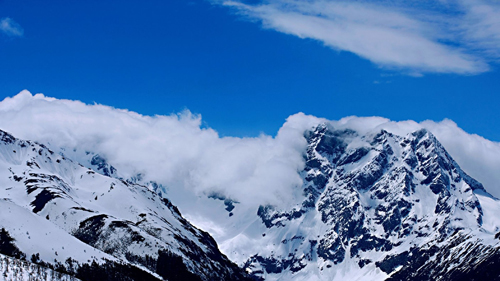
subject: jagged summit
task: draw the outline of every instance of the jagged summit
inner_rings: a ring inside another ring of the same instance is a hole
[[[496,281],[500,275],[497,264],[500,257],[500,202],[488,193],[484,187],[460,168],[433,134],[423,128],[400,136],[385,129],[363,132],[350,128],[337,128],[327,121],[304,131],[303,167],[297,172],[303,183],[292,191],[297,193],[298,201],[280,206],[264,203],[256,207],[245,202],[244,198],[232,198],[221,192],[191,194],[185,189],[184,206],[205,212],[217,240],[227,257],[220,253],[216,243],[209,234],[191,225],[165,196],[169,194],[165,186],[139,174],[126,179],[105,157],[90,151],[81,154],[75,162],[65,155],[36,142],[20,140],[0,130],[0,199],[1,210],[0,224],[15,240],[13,245],[28,258],[36,253],[45,268],[58,268],[69,256],[83,268],[95,260],[95,268],[104,267],[154,279],[172,272],[172,267],[165,268],[162,264],[174,265],[190,278],[206,280],[243,280],[249,277],[228,259],[234,261],[256,280],[469,280],[473,276]],[[81,153],[69,147],[68,154]],[[57,238],[42,242],[48,236]],[[79,276],[77,271],[68,273]]]
[[[349,276],[359,280],[383,280],[409,264],[413,252],[430,247],[441,247],[450,239],[458,239],[457,235],[485,234],[492,239],[496,233],[483,229],[483,207],[479,198],[499,204],[484,188],[481,184],[466,174],[431,133],[424,129],[413,132],[405,136],[398,136],[384,130],[362,135],[351,129],[336,130],[329,124],[321,124],[304,134],[308,144],[304,156],[306,164],[304,170],[300,172],[304,179],[302,204],[289,210],[281,210],[271,206],[261,206],[256,213],[265,227],[261,245],[276,245],[268,250],[255,249],[254,254],[243,264],[248,270],[267,280],[310,279],[343,280]],[[465,262],[457,258],[458,268],[466,266]],[[237,243],[233,241],[234,248],[238,249]]]

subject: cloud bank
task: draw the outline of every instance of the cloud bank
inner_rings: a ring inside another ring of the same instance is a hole
[[[317,40],[335,50],[351,52],[384,68],[403,70],[409,74],[436,73],[476,74],[488,71],[490,63],[500,58],[500,2],[485,0],[459,0],[455,1],[441,0],[417,1],[362,0],[356,1],[334,0],[267,0],[254,4],[247,4],[242,0],[213,0],[213,3],[233,8],[238,13],[249,19],[260,21],[263,27],[299,37]]]
[[[77,101],[55,99],[39,94],[33,96],[26,90],[0,102],[0,129],[10,132],[19,138],[40,141],[54,147],[76,148],[95,152],[103,156],[125,176],[132,176],[141,173],[148,179],[158,181],[172,189],[185,189],[199,195],[218,191],[228,197],[251,204],[282,204],[294,201],[294,194],[300,191],[301,179],[297,173],[304,165],[302,154],[306,145],[303,132],[322,122],[331,122],[335,128],[352,128],[362,133],[383,128],[398,134],[405,134],[424,127],[433,132],[464,170],[484,184],[493,195],[500,196],[500,144],[465,132],[449,119],[439,122],[427,121],[420,123],[411,121],[395,122],[379,117],[349,117],[336,121],[329,121],[300,113],[290,116],[274,137],[266,135],[250,138],[220,137],[214,129],[201,127],[201,117],[187,111],[167,116],[147,116],[98,104],[90,105]]]
[[[301,185],[301,179],[296,172],[303,164],[301,151],[306,144],[301,135],[304,130],[320,119],[303,115],[292,116],[275,137],[264,135],[254,138],[219,137],[213,129],[201,127],[201,117],[186,111],[168,116],[145,116],[129,111],[96,104],[87,105],[78,101],[62,100],[46,97],[40,94],[32,96],[29,92],[24,91],[12,98],[7,98],[0,103],[0,128],[11,133],[20,138],[49,143],[51,147],[65,147],[69,153],[75,147],[82,151],[91,151],[102,155],[127,178],[142,172],[146,179],[158,181],[170,188],[182,188],[191,190],[198,194],[213,192],[219,192],[231,198],[275,204],[292,200],[290,193],[282,191]]]
[[[22,37],[24,33],[24,31],[21,26],[11,19],[11,18],[8,17],[0,19],[0,32],[12,37]]]

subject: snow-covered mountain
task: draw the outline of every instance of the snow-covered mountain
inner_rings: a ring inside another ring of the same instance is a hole
[[[161,197],[144,186],[102,175],[51,150],[42,144],[17,139],[4,131],[0,131],[0,253],[60,272],[85,280],[192,280],[247,280],[247,275],[218,250],[216,243],[209,234],[191,225],[168,199]],[[2,266],[8,268],[9,260],[2,259]],[[30,265],[20,265],[26,269]]]
[[[401,137],[383,130],[363,136],[350,129],[337,130],[328,124],[321,124],[304,134],[308,144],[305,154],[306,167],[301,173],[304,180],[302,203],[286,210],[267,205],[260,206],[256,213],[260,220],[260,243],[244,262],[244,267],[255,275],[267,280],[389,280],[457,280],[484,273],[499,279],[500,270],[488,263],[498,264],[500,220],[496,217],[500,208],[500,202],[488,193],[481,184],[467,175],[450,156],[434,136],[424,129]],[[244,230],[229,241],[233,252],[238,252],[238,240],[250,230]]]
[[[363,134],[353,129],[337,129],[327,122],[315,126],[303,134],[308,143],[304,153],[305,168],[299,172],[304,184],[296,188],[298,203],[285,206],[263,204],[253,209],[242,200],[215,193],[194,197],[202,213],[211,210],[211,223],[199,223],[211,231],[225,253],[256,278],[268,280],[470,280],[474,276],[489,280],[499,279],[500,271],[497,266],[500,248],[500,221],[497,217],[500,212],[500,202],[488,193],[481,184],[466,174],[431,133],[423,129],[399,136],[382,129]],[[187,207],[179,199],[181,210]],[[188,214],[196,220],[196,214]]]
[[[102,155],[69,147],[47,147],[38,143],[19,140],[3,132],[0,144],[0,179],[2,183],[0,225],[14,240],[15,249],[42,265],[54,268],[67,268],[66,259],[89,271],[104,267],[136,276],[145,274],[150,278],[166,277],[174,280],[188,277],[168,276],[164,273],[178,267],[190,278],[206,280],[242,280],[248,277],[233,261],[256,279],[265,280],[500,280],[500,218],[500,201],[488,193],[484,186],[464,172],[435,137],[425,129],[399,135],[383,129],[360,131],[355,128],[337,128],[329,122],[316,124],[304,131],[304,168],[296,172],[302,179],[302,185],[291,189],[293,201],[282,204],[248,202],[245,198],[228,195],[223,190],[197,193],[190,190],[165,185],[141,174],[130,177],[122,174]],[[196,225],[209,232],[214,238],[190,224],[169,199]],[[77,269],[67,272],[79,277]],[[220,253],[215,240],[227,257]],[[165,269],[159,265],[174,265]]]

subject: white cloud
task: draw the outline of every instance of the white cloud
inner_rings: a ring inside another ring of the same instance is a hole
[[[7,17],[6,18],[2,18],[0,21],[0,32],[1,32],[9,36],[18,37],[19,37],[23,36],[24,32],[24,31],[21,26],[11,19],[11,18]]]
[[[49,142],[54,147],[64,147],[97,152],[105,157],[127,177],[142,172],[147,178],[156,180],[172,188],[192,190],[196,194],[218,191],[234,199],[252,205],[269,203],[276,204],[293,201],[295,194],[300,191],[301,180],[297,173],[304,165],[302,154],[306,145],[303,131],[327,120],[305,115],[301,113],[290,116],[275,137],[264,135],[252,138],[220,137],[213,129],[201,127],[201,117],[188,111],[168,116],[148,116],[97,104],[89,105],[76,101],[49,98],[39,94],[33,96],[26,90],[14,97],[5,99],[0,104],[0,129],[10,132],[19,138],[35,140],[45,143]],[[433,132],[464,170],[484,184],[486,188],[496,196],[500,196],[500,144],[466,133],[450,120],[439,122],[427,121],[420,124],[412,121],[395,122],[379,117],[347,117],[337,121],[331,121],[335,128],[352,128],[362,133],[383,128],[402,135],[424,127]]]
[[[78,101],[62,100],[46,97],[40,94],[33,96],[26,90],[12,98],[7,98],[0,103],[0,128],[9,132],[20,138],[40,141],[44,143],[50,142],[53,147],[78,148],[83,151],[93,151],[106,157],[116,168],[127,176],[144,173],[147,178],[156,180],[170,187],[185,188],[199,193],[203,192],[218,191],[230,197],[238,199],[243,198],[251,202],[266,202],[276,204],[290,201],[293,196],[288,190],[301,184],[301,180],[296,171],[302,167],[303,161],[301,152],[306,142],[300,137],[305,129],[318,122],[317,118],[300,115],[292,116],[274,138],[266,135],[252,138],[219,137],[215,130],[201,128],[201,117],[188,111],[168,116],[145,116],[132,112],[101,105],[87,105]]]
[[[461,23],[461,27],[464,31],[463,38],[469,48],[482,51],[484,56],[493,60],[498,60],[500,57],[500,1],[485,1],[463,0],[461,2],[464,8],[465,12],[464,20]]]
[[[260,21],[263,27],[299,37],[317,40],[336,50],[351,52],[371,61],[382,67],[402,70],[412,75],[420,75],[427,72],[467,74],[476,74],[490,70],[488,63],[500,57],[500,5],[499,1],[463,0],[450,2],[443,0],[419,1],[371,1],[367,0],[355,1],[333,0],[269,0],[253,5],[245,4],[241,0],[214,1],[214,3],[231,7],[246,17]]]

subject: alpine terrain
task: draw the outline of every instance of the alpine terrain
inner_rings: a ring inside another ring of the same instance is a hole
[[[321,124],[304,134],[308,144],[304,156],[306,164],[303,172],[302,203],[288,209],[280,209],[270,205],[261,205],[255,213],[258,218],[250,227],[224,242],[229,248],[229,253],[240,253],[232,255],[248,272],[261,279],[270,280],[499,280],[500,243],[499,220],[500,202],[488,193],[481,184],[465,174],[433,135],[424,129],[402,136],[395,135],[384,130],[362,135],[351,129],[337,130],[329,124]],[[255,227],[259,229],[260,238],[255,248],[247,250],[247,257],[242,260],[238,242],[251,232],[255,232]]]
[[[211,206],[213,222],[219,227],[212,231],[222,250],[255,278],[261,280],[500,280],[500,270],[498,266],[500,255],[500,202],[486,191],[482,184],[466,174],[452,158],[432,133],[423,128],[403,135],[398,135],[379,128],[364,134],[348,128],[337,129],[327,121],[305,131],[303,136],[307,143],[303,155],[305,164],[300,173],[304,185],[298,187],[298,203],[286,207],[263,203],[255,209],[244,205],[244,198],[228,198],[223,194],[213,193],[197,199],[197,206]],[[188,205],[178,200],[182,210],[188,210]]]
[[[467,175],[452,158],[432,133],[423,128],[400,136],[382,128],[365,133],[349,128],[337,128],[328,122],[315,125],[304,131],[303,169],[296,171],[302,179],[302,186],[297,186],[297,201],[282,205],[263,203],[259,205],[245,204],[245,198],[232,198],[221,192],[206,193],[202,196],[144,179],[141,174],[126,179],[101,155],[88,151],[80,154],[76,148],[53,148],[36,142],[20,140],[5,132],[1,132],[0,153],[0,209],[1,245],[2,270],[15,259],[20,269],[11,269],[22,275],[36,271],[62,280],[66,278],[122,280],[322,280],[500,280],[500,218],[500,202],[486,191],[482,184]],[[193,210],[205,213],[205,222],[199,220],[197,225],[207,228],[215,238],[191,224],[187,219],[198,220]],[[216,240],[225,254],[219,252]],[[187,214],[185,219],[178,209]]]
[[[168,199],[162,198],[144,186],[102,175],[67,158],[61,154],[57,154],[42,144],[17,139],[4,131],[0,131],[0,259],[0,279],[18,280],[68,280],[75,277],[82,280],[249,280],[244,272],[220,253],[214,240],[209,234],[191,225]]]

